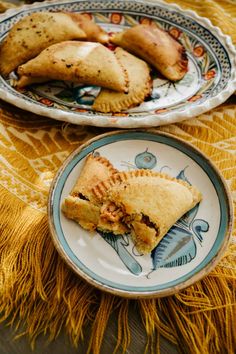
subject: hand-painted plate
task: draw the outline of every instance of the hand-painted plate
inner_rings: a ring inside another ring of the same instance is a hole
[[[69,156],[53,181],[51,188],[48,206],[48,212],[50,229],[56,248],[64,259],[76,273],[93,285],[103,290],[119,295],[130,297],[166,296],[190,285],[203,277],[217,264],[226,248],[230,235],[232,224],[232,206],[225,182],[210,161],[192,146],[167,134],[150,131],[120,131],[102,135],[88,142]],[[96,233],[92,235],[73,221],[66,218],[61,211],[61,204],[64,198],[69,194],[79,175],[86,156],[92,152],[104,156],[110,160],[117,169],[122,170],[138,169],[142,168],[165,172],[172,176],[185,180],[199,188],[203,195],[203,201],[185,215],[172,227],[159,244],[150,254],[141,256],[137,252],[130,238],[126,235],[114,236],[110,234]]]
[[[0,94],[2,99],[22,108],[44,116],[76,124],[83,124],[96,126],[130,128],[158,126],[179,121],[193,117],[214,108],[226,100],[236,90],[236,52],[230,38],[222,34],[220,30],[212,25],[208,19],[200,17],[192,11],[183,10],[175,5],[138,0],[95,0],[85,1],[74,0],[68,1],[46,2],[25,6],[15,10],[10,10],[0,17],[0,42],[4,39],[13,24],[29,13],[39,11],[66,11],[87,13],[89,17],[109,32],[116,32],[139,23],[148,23],[155,22],[162,28],[167,31],[182,43],[186,49],[189,60],[189,71],[181,81],[174,83],[167,80],[155,73],[153,75],[154,82],[152,94],[149,99],[139,106],[121,114],[102,114],[92,110],[91,105],[99,91],[97,87],[72,84],[67,82],[54,81],[43,85],[35,85],[25,90],[17,91],[12,87],[12,80],[0,77]]]

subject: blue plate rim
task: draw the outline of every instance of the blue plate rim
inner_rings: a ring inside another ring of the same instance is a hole
[[[58,171],[51,185],[48,202],[48,215],[50,232],[55,246],[62,257],[66,262],[77,274],[96,287],[114,294],[132,298],[156,296],[166,296],[174,293],[194,283],[210,272],[217,264],[224,253],[229,241],[232,230],[233,218],[233,206],[232,201],[228,187],[222,175],[216,167],[201,151],[185,141],[170,134],[154,130],[142,130],[127,130],[118,131],[102,134],[88,141],[77,149],[66,159],[64,163]],[[223,206],[220,202],[221,210],[221,221],[218,234],[214,244],[208,254],[200,264],[193,270],[180,278],[165,285],[148,287],[137,287],[123,286],[120,284],[111,282],[95,274],[82,264],[70,248],[66,241],[60,225],[60,196],[67,177],[76,164],[90,152],[96,148],[121,140],[129,140],[136,139],[143,140],[145,139],[159,142],[158,137],[163,143],[165,139],[173,144],[167,144],[176,147],[182,146],[182,151],[192,158],[207,174],[216,190],[219,200],[223,202]],[[205,170],[210,167],[212,177],[216,177],[218,186],[223,195],[219,197],[219,189],[215,188],[215,184],[209,176],[209,173]],[[192,157],[193,155],[201,159],[206,167],[204,168]],[[220,232],[224,232],[221,238],[219,236]],[[55,220],[55,209],[57,214]]]

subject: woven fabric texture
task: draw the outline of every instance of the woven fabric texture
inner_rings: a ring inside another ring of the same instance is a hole
[[[100,353],[102,341],[110,315],[116,309],[118,316],[117,344],[113,351],[120,349],[125,353],[130,343],[130,330],[128,318],[130,302],[126,300],[96,290],[75,275],[60,258],[53,245],[48,229],[46,209],[49,187],[56,172],[66,157],[76,148],[89,139],[108,130],[100,128],[71,125],[41,117],[23,111],[0,101],[0,240],[0,320],[7,320],[21,330],[18,335],[27,335],[33,344],[39,334],[45,333],[49,339],[54,339],[64,327],[74,345],[83,338],[83,331],[86,326],[91,326],[91,337],[87,352]],[[180,352],[197,354],[218,353],[236,353],[235,321],[236,317],[236,226],[235,223],[231,243],[224,257],[218,265],[209,275],[199,282],[175,295],[166,298],[134,301],[142,320],[140,322],[147,334],[147,352],[159,352],[159,335],[162,335],[172,342],[178,345]],[[205,153],[217,166],[227,181],[235,204],[236,198],[236,101],[233,97],[225,103],[211,111],[196,118],[179,123],[161,127],[160,130],[170,133],[191,143]],[[236,42],[236,2],[231,0],[220,1],[214,0],[167,0],[196,11],[199,15],[207,17],[218,26]],[[0,11],[4,11],[10,5],[0,1]]]

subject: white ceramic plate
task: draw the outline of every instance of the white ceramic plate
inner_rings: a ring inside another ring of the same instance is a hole
[[[181,81],[174,83],[160,77],[157,73],[153,73],[154,87],[150,98],[139,106],[121,114],[100,114],[91,109],[92,103],[100,88],[56,81],[41,85],[35,85],[26,90],[16,91],[12,86],[12,80],[0,77],[0,97],[5,100],[19,107],[41,115],[76,124],[84,124],[97,126],[131,128],[156,126],[175,122],[196,116],[217,106],[226,100],[236,90],[236,52],[230,38],[222,34],[220,30],[212,25],[208,19],[202,18],[192,11],[183,10],[175,5],[138,0],[95,0],[85,1],[74,0],[70,1],[43,2],[21,7],[20,9],[10,10],[0,17],[0,42],[4,39],[11,27],[22,17],[32,12],[45,11],[66,11],[87,13],[89,17],[109,32],[116,32],[139,23],[146,23],[155,22],[177,39],[185,46],[189,60],[189,71]]]
[[[103,290],[119,295],[130,297],[166,296],[190,285],[204,276],[218,263],[228,243],[232,225],[232,206],[225,182],[210,161],[192,146],[167,134],[148,131],[134,131],[130,130],[112,133],[102,135],[88,142],[73,153],[66,161],[59,171],[52,184],[49,198],[48,211],[50,230],[56,247],[63,258],[75,272],[93,285]],[[143,256],[138,254],[130,238],[126,235],[119,236],[96,234],[92,236],[73,221],[66,218],[61,211],[61,204],[63,200],[70,192],[78,177],[85,158],[90,152],[95,152],[109,159],[117,169],[126,171],[131,169],[146,168],[167,173],[172,176],[186,180],[199,188],[203,195],[203,201],[178,221],[169,231],[151,254]]]

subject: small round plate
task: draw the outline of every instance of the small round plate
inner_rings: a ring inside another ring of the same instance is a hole
[[[131,130],[105,134],[99,136],[82,146],[69,156],[57,174],[51,186],[48,207],[49,226],[56,247],[62,257],[77,274],[93,285],[101,289],[118,295],[135,298],[140,297],[166,296],[174,293],[192,284],[203,277],[218,263],[224,252],[229,241],[232,225],[232,205],[227,187],[220,174],[212,164],[202,153],[192,146],[170,135],[159,132],[149,131],[135,131]],[[202,202],[182,217],[168,232],[156,248],[148,255],[142,255],[138,254],[130,238],[126,235],[115,236],[101,233],[90,234],[73,221],[66,218],[61,211],[61,204],[64,198],[69,194],[79,175],[85,159],[91,152],[107,157],[118,170],[125,170],[145,168],[167,173],[172,176],[185,180],[199,188],[203,195]]]
[[[184,10],[176,5],[138,0],[95,0],[85,1],[74,0],[70,1],[62,1],[37,3],[10,10],[0,17],[0,42],[4,39],[11,27],[24,16],[30,13],[38,11],[66,11],[87,13],[88,17],[99,24],[108,32],[116,32],[140,23],[156,23],[184,45],[189,61],[189,70],[181,81],[174,83],[163,78],[157,73],[153,73],[153,89],[150,97],[141,105],[120,114],[101,114],[91,109],[92,104],[99,91],[99,87],[80,85],[67,82],[56,81],[41,85],[34,85],[26,89],[18,91],[12,87],[13,79],[5,79],[0,76],[0,90],[1,98],[19,107],[41,115],[76,124],[82,124],[109,127],[131,128],[156,126],[176,122],[199,115],[217,106],[226,100],[236,90],[236,52],[230,37],[223,35],[219,28],[214,27],[208,19],[199,17],[195,12]]]

